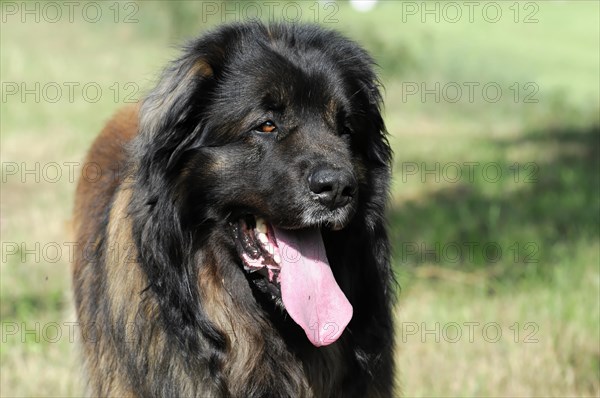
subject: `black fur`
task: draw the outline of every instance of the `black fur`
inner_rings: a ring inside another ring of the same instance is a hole
[[[256,320],[255,328],[269,338],[260,369],[249,375],[244,396],[297,397],[311,391],[318,396],[391,396],[393,387],[393,329],[391,313],[393,283],[384,215],[390,176],[391,153],[380,112],[381,98],[372,60],[358,45],[336,33],[311,25],[265,25],[253,23],[227,25],[187,44],[182,55],[165,70],[156,88],[145,99],[140,111],[139,131],[129,150],[133,193],[128,208],[133,240],[138,252],[137,262],[149,282],[141,296],[157,304],[156,325],[167,337],[162,355],[154,360],[162,364],[140,366],[139,357],[146,348],[139,346],[137,351],[120,344],[124,356],[123,375],[133,390],[148,395],[185,395],[179,380],[166,370],[161,378],[145,376],[150,366],[167,368],[172,357],[180,358],[188,378],[197,379],[198,390],[224,396],[239,395],[222,370],[229,359],[228,337],[207,314],[198,286],[198,274],[207,266],[229,285],[236,310]],[[320,353],[331,348],[314,348],[279,303],[264,290],[265,281],[244,271],[231,230],[231,222],[245,213],[260,215],[286,229],[320,225],[330,265],[337,281],[354,308],[354,316],[339,341],[335,362],[337,379],[323,383],[315,373],[329,374]],[[358,193],[350,206],[331,211],[315,203],[307,188],[307,177],[317,166],[332,165],[348,170],[358,182]],[[277,125],[276,133],[262,133],[256,128],[269,119]],[[301,368],[285,367],[289,357],[301,362]],[[212,387],[200,387],[201,380],[210,380]],[[308,390],[298,381],[307,379]]]

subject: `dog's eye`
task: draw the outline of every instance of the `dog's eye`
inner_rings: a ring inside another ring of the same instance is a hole
[[[270,120],[261,124],[256,130],[263,133],[269,133],[276,132],[277,128],[275,124],[271,121]]]

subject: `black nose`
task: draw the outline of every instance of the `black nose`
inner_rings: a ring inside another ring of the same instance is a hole
[[[317,197],[320,202],[332,210],[344,206],[350,202],[356,193],[356,181],[352,173],[345,170],[336,169],[329,167],[320,167],[312,172],[308,179],[310,189]]]

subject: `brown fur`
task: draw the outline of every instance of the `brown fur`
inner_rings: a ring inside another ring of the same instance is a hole
[[[84,356],[88,358],[87,367],[88,377],[91,381],[91,390],[105,396],[139,396],[113,371],[119,353],[111,343],[109,336],[102,336],[107,332],[98,328],[99,320],[126,325],[126,332],[129,340],[143,343],[156,348],[153,352],[156,358],[144,358],[151,362],[158,358],[165,339],[162,329],[157,328],[149,335],[147,324],[157,322],[155,304],[148,301],[142,302],[140,293],[146,287],[146,279],[134,260],[136,255],[131,235],[131,222],[127,215],[127,206],[131,199],[130,183],[123,173],[125,161],[123,146],[127,145],[137,133],[137,108],[129,107],[118,112],[108,123],[94,142],[85,161],[97,164],[103,172],[101,178],[81,179],[77,188],[75,211],[75,224],[78,242],[89,242],[77,257],[74,266],[74,281],[81,284],[81,290],[94,289],[93,283],[101,283],[93,274],[98,271],[87,260],[95,242],[88,241],[99,226],[90,221],[102,219],[101,209],[110,208],[107,236],[108,257],[113,261],[106,261],[107,298],[109,298],[110,317],[93,318],[90,312],[82,309],[95,307],[94,303],[86,302],[88,296],[81,296],[82,302],[78,303],[80,325],[84,331],[83,342]],[[267,339],[275,336],[265,336],[263,331],[268,329],[267,321],[246,315],[232,296],[224,279],[220,277],[214,267],[208,267],[198,274],[198,282],[207,314],[215,324],[226,334],[229,359],[224,370],[231,391],[237,391],[236,396],[243,396],[248,378],[252,375],[269,375],[270,371],[265,365],[263,356],[270,354]],[[307,396],[312,396],[310,385],[322,385],[323,391],[334,377],[321,369],[337,372],[339,359],[334,347],[322,348],[323,355],[315,356],[315,369],[310,380],[300,379],[295,381]],[[284,366],[292,369],[297,367],[296,373],[301,374],[302,364],[289,355]],[[181,369],[179,376],[182,386],[186,383],[184,365],[176,361],[168,365],[175,369]],[[144,308],[143,317],[135,312],[135,308]],[[194,391],[198,386],[193,383],[185,390]],[[206,262],[216,262],[216,259],[206,258]]]
[[[138,106],[122,109],[113,117],[95,140],[85,160],[84,169],[89,165],[94,165],[93,169],[102,171],[100,178],[81,178],[77,186],[74,213],[74,226],[79,249],[74,264],[74,284],[80,284],[83,291],[91,291],[99,280],[94,274],[95,270],[89,261],[98,243],[94,239],[99,222],[104,216],[103,212],[110,208],[110,203],[121,181],[125,160],[124,146],[136,135],[138,123],[137,118]],[[134,396],[127,386],[120,383],[117,378],[105,378],[105,369],[111,369],[114,361],[111,355],[95,356],[95,352],[112,352],[108,340],[103,337],[97,326],[97,319],[88,311],[80,309],[94,307],[94,303],[89,302],[90,296],[81,294],[77,299],[78,317],[82,331],[84,358],[98,358],[98,361],[87,363],[88,378],[92,380],[104,380],[100,389],[92,388],[93,390],[105,395],[126,396]],[[121,299],[128,296],[127,289],[122,290],[117,286],[111,286],[112,296],[117,302],[112,304],[122,305]],[[123,218],[125,201],[116,201],[111,213],[113,219]],[[130,240],[123,236],[116,236],[112,243],[120,246],[112,251],[111,256],[120,256],[119,250]],[[116,264],[108,262],[109,265],[114,265],[111,274],[126,273],[136,272],[134,267],[120,267]],[[128,279],[135,281],[135,277],[140,278],[136,284],[140,286],[142,279],[138,271],[137,275],[127,275]],[[117,229],[113,221],[112,230]]]
[[[105,323],[125,325],[126,340],[131,344],[151,347],[152,358],[138,358],[142,361],[158,361],[165,339],[163,331],[149,326],[158,322],[156,304],[149,300],[142,302],[141,293],[146,286],[146,278],[135,261],[137,253],[131,235],[131,222],[126,210],[131,198],[130,183],[123,172],[126,168],[125,148],[137,134],[139,106],[131,106],[120,111],[110,120],[94,142],[86,159],[86,163],[95,163],[102,171],[101,178],[81,179],[77,187],[74,223],[79,243],[85,242],[77,254],[74,265],[74,283],[79,285],[78,291],[94,291],[101,280],[98,276],[98,264],[90,263],[91,254],[98,242],[91,241],[103,217],[102,211],[108,209],[107,249],[105,254],[109,260],[104,263],[106,275],[109,314],[95,315],[90,308],[97,308],[97,303],[89,302],[90,295],[76,295],[79,322],[82,332],[82,344],[90,392],[102,396],[136,397],[141,395],[124,382],[124,378],[115,369],[119,367],[117,359],[121,354],[112,341],[112,329],[103,327]],[[169,363],[170,371],[179,375],[183,387],[186,382],[183,364],[174,361]],[[160,378],[163,370],[150,367],[149,377]],[[196,391],[196,382],[181,391]]]
[[[300,178],[291,178],[298,169],[299,155],[305,155],[304,168],[330,162],[352,171],[362,185],[360,216],[344,224],[346,228],[323,232],[335,277],[354,307],[354,318],[336,343],[316,349],[280,305],[259,291],[234,255],[227,230],[221,227],[228,219],[221,216],[218,229],[210,222],[190,225],[174,222],[214,208],[243,196],[245,206],[265,210],[275,216],[298,220],[297,208],[282,202],[282,186],[275,191],[264,178],[262,190],[252,183],[253,170],[263,170],[254,146],[219,145],[185,153],[186,145],[197,145],[198,109],[204,91],[191,91],[221,75],[227,52],[209,38],[208,42],[188,50],[195,57],[185,56],[171,66],[143,104],[122,109],[110,120],[94,142],[84,162],[103,172],[99,178],[81,178],[76,191],[73,227],[80,248],[76,253],[73,274],[76,307],[82,333],[82,348],[90,394],[103,396],[290,397],[387,397],[391,396],[393,329],[391,325],[389,252],[383,219],[390,155],[378,106],[380,98],[366,60],[359,74],[369,85],[360,96],[355,89],[337,90],[356,94],[346,100],[357,101],[354,108],[366,110],[354,128],[366,137],[353,154],[341,137],[332,133],[339,131],[338,107],[344,101],[328,101],[309,109],[315,113],[307,118],[294,117],[298,124],[279,155],[277,170],[287,168],[290,190],[284,193],[305,206],[317,206],[303,201],[302,187],[292,187]],[[259,117],[219,114],[220,109],[202,107],[217,122],[210,138],[237,143],[231,132],[243,130],[244,117]],[[274,31],[268,30],[269,43],[280,52],[288,51],[291,44],[277,40]],[[237,35],[223,34],[224,44],[243,35],[260,35],[243,25]],[[212,201],[187,201],[205,194],[223,195]],[[228,97],[241,100],[247,95],[243,90]],[[285,96],[295,90],[279,82]],[[218,133],[219,123],[230,128],[228,133]],[[253,81],[273,78],[260,74]],[[246,162],[248,153],[255,153],[255,159]],[[313,93],[323,86],[315,80]],[[353,65],[339,66],[345,72]],[[304,84],[294,88],[301,93]]]
[[[127,215],[127,207],[131,199],[130,182],[122,172],[126,161],[123,146],[128,144],[137,132],[137,108],[129,107],[118,112],[108,123],[94,142],[85,161],[100,165],[103,175],[95,183],[82,177],[77,188],[75,211],[75,224],[78,242],[87,242],[84,251],[80,251],[74,265],[74,283],[81,284],[79,291],[96,289],[93,285],[100,282],[94,274],[98,271],[87,261],[92,247],[98,242],[88,242],[98,226],[93,221],[102,219],[101,209],[110,208],[107,236],[108,257],[113,261],[105,261],[110,317],[93,317],[88,309],[96,306],[87,301],[89,296],[78,297],[79,321],[84,332],[83,345],[91,391],[104,396],[141,396],[129,388],[114,370],[119,352],[98,325],[102,321],[125,324],[129,342],[153,348],[151,358],[138,358],[151,362],[158,360],[166,337],[161,329],[147,326],[158,322],[156,304],[149,300],[143,302],[139,293],[146,287],[146,278],[135,261],[136,251],[131,235],[131,222]],[[243,396],[248,378],[260,375],[267,377],[271,372],[263,356],[270,355],[268,340],[278,337],[265,335],[264,331],[269,330],[268,321],[246,313],[239,306],[225,281],[218,273],[217,267],[206,267],[198,275],[198,283],[207,314],[217,327],[226,334],[228,359],[223,370],[234,396]],[[341,356],[335,346],[321,348],[320,353],[307,361],[310,365],[305,378],[299,378],[295,382],[308,398],[319,390],[328,391],[333,381],[339,378]],[[196,391],[200,382],[188,380],[184,364],[175,359],[168,366],[177,376],[184,391]],[[301,362],[289,355],[281,366],[290,369],[289,375],[303,374]],[[151,368],[158,380],[162,367]],[[206,258],[206,262],[215,263],[218,259]],[[143,316],[136,312],[136,308],[143,308]],[[369,396],[375,397],[380,395],[374,391]],[[206,391],[212,397],[215,392]]]

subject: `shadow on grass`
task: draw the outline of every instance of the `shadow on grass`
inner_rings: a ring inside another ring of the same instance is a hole
[[[598,240],[600,216],[599,174],[600,168],[600,131],[598,125],[580,129],[558,129],[531,132],[517,139],[496,142],[500,155],[498,162],[508,166],[512,163],[500,158],[521,148],[535,149],[537,160],[529,165],[528,175],[522,175],[518,184],[513,173],[509,173],[493,187],[481,179],[446,185],[433,193],[424,194],[422,198],[393,206],[390,213],[390,234],[393,244],[395,266],[410,270],[423,265],[438,267],[442,270],[453,270],[490,272],[502,280],[520,279],[529,275],[536,278],[548,277],[553,266],[575,251],[579,241]]]

